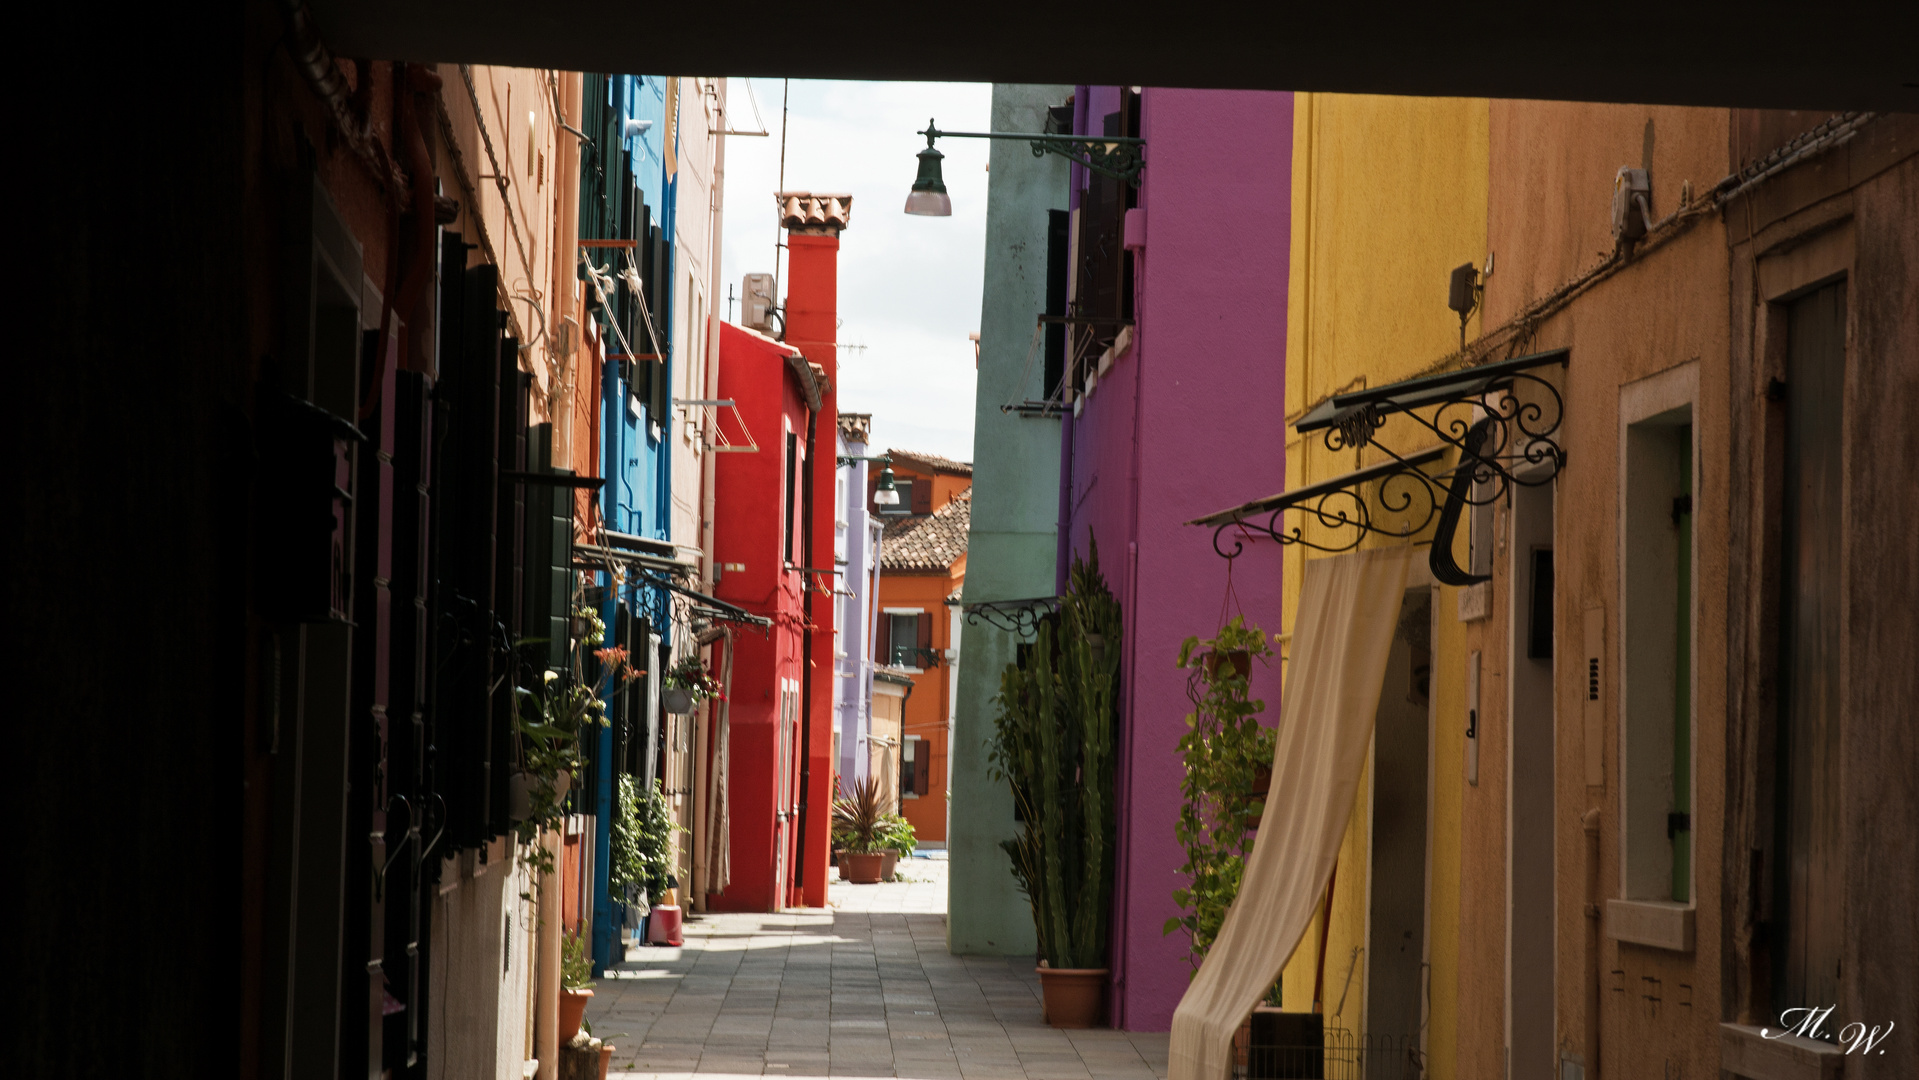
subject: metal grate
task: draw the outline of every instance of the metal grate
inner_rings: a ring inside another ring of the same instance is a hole
[[[1426,1073],[1418,1035],[1356,1034],[1342,1029],[1328,1029],[1319,1045],[1276,1045],[1244,1042],[1236,1055],[1234,1080],[1423,1080]]]

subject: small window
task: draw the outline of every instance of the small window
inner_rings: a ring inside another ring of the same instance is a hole
[[[922,666],[917,646],[919,642],[921,615],[917,614],[888,614],[890,644],[888,661],[890,665],[916,668]]]
[[[915,798],[930,794],[930,753],[926,742],[918,736],[907,736],[902,741],[901,796]]]
[[[897,503],[877,506],[879,512],[886,515],[906,515],[914,512],[913,486],[915,481],[908,479],[897,479],[896,484],[898,499]]]
[[[786,473],[784,519],[784,538],[783,557],[786,563],[793,564],[795,557],[796,517],[797,497],[800,480],[800,459],[797,433],[788,432],[786,439]]]

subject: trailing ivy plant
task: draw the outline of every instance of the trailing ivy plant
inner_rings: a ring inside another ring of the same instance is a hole
[[[570,780],[583,767],[583,739],[588,730],[610,726],[605,698],[612,688],[646,674],[632,667],[625,647],[592,648],[599,672],[591,683],[581,678],[586,650],[604,641],[604,624],[590,607],[580,607],[574,613],[586,626],[582,635],[572,641],[573,662],[567,672],[545,670],[538,689],[515,685],[512,690],[512,710],[527,790],[528,814],[515,824],[522,864],[538,875],[554,872],[552,854],[537,840],[543,831],[555,827],[565,815],[565,802]],[[519,642],[522,646],[538,643],[531,639]]]
[[[995,733],[988,750],[995,777],[1009,782],[1021,823],[1019,835],[1000,844],[1012,859],[1013,871],[1032,908],[1040,956],[1053,968],[1105,968],[1115,858],[1115,754],[1122,628],[1120,607],[1103,580],[1093,544],[1088,560],[1075,560],[1059,611],[1040,620],[1033,643],[1019,646],[1019,658],[1002,672]]]
[[[1174,831],[1188,858],[1180,873],[1188,878],[1188,886],[1174,890],[1173,899],[1183,912],[1165,922],[1164,933],[1186,930],[1190,939],[1190,961],[1196,969],[1212,944],[1237,893],[1266,801],[1256,782],[1263,771],[1269,779],[1277,733],[1258,722],[1265,702],[1249,695],[1249,678],[1234,661],[1243,657],[1249,674],[1252,659],[1266,663],[1272,654],[1265,634],[1236,616],[1211,639],[1187,638],[1180,651],[1177,666],[1190,672],[1188,694],[1195,708],[1185,719],[1188,730],[1177,745],[1184,762],[1183,803]]]
[[[610,839],[609,882],[615,896],[625,895],[629,886],[645,890],[650,903],[658,903],[667,890],[674,887],[671,839],[674,831],[687,831],[671,821],[669,804],[658,778],[645,790],[632,775],[621,775],[618,784],[618,796]]]

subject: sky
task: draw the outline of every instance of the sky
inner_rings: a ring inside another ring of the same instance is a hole
[[[792,80],[787,99],[785,190],[853,194],[852,213],[840,243],[839,411],[872,413],[873,452],[893,448],[933,453],[960,460],[972,460],[976,362],[969,334],[977,331],[981,312],[988,155],[987,140],[943,139],[938,144],[954,212],[950,218],[909,217],[902,210],[913,180],[929,117],[945,130],[986,131],[990,121],[991,84],[881,83]],[[778,231],[773,193],[780,188],[781,79],[752,79],[751,86],[770,137],[729,137],[726,146],[721,305],[729,291],[737,298],[745,273],[772,271]],[[728,109],[734,130],[758,128],[744,78],[728,82]],[[738,303],[720,309],[728,319],[738,319]],[[778,272],[784,293],[786,278],[783,258]]]

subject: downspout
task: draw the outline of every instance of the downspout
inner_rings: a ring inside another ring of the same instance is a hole
[[[807,863],[811,758],[812,703],[811,688],[813,674],[814,590],[803,570],[800,575],[804,624],[802,635],[800,752],[801,760],[794,886],[804,897]],[[809,408],[805,452],[805,466],[802,473],[802,567],[813,567],[815,447],[819,413]]]
[[[596,783],[594,814],[591,894],[591,936],[592,956],[596,973],[603,971],[612,959],[612,940],[610,884],[610,834],[613,778],[612,763],[612,733],[610,727],[599,727],[593,766]],[[602,416],[615,418],[604,438],[604,475],[610,478],[622,475],[625,423],[619,410],[624,405],[617,360],[608,359],[602,374]],[[615,627],[621,594],[608,572],[607,600],[603,601],[601,617],[606,626]],[[618,487],[612,483],[603,484],[602,522],[618,522]],[[649,667],[656,666],[652,656],[647,657]]]
[[[714,815],[707,803],[714,797],[713,786],[708,780],[709,770],[717,768],[718,752],[713,748],[721,727],[716,715],[720,710],[708,707],[702,748],[696,759],[696,775],[701,782],[695,805],[702,833],[695,837],[696,849],[692,911],[706,912],[706,897],[711,876],[712,822]],[[703,407],[700,534],[702,591],[712,595],[716,589],[714,520],[717,510],[715,443],[718,413],[707,414]],[[709,297],[718,299],[721,268],[713,253],[720,251],[726,139],[708,129],[713,144],[709,198],[708,264],[711,276]],[[708,400],[719,399],[720,321],[713,304],[707,304],[706,364],[703,396]],[[720,80],[720,99],[724,118],[724,80]]]
[[[1600,809],[1595,807],[1586,811],[1582,818],[1585,841],[1585,872],[1586,882],[1584,912],[1586,923],[1586,958],[1584,1038],[1585,1076],[1601,1077],[1600,1007],[1602,999],[1600,987],[1601,906],[1599,902],[1600,852]]]

